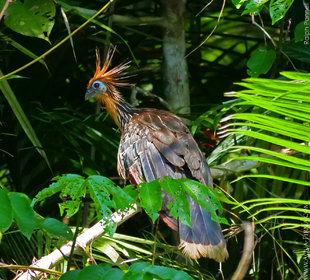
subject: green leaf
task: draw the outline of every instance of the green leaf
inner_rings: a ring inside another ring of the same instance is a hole
[[[114,206],[112,200],[111,202],[110,194],[106,188],[104,186],[105,183],[111,184],[111,182],[109,182],[109,179],[101,176],[92,176],[87,179],[86,183],[88,188],[89,193],[94,203],[99,218],[104,218],[106,222],[105,232],[106,232],[111,236],[113,236],[117,226],[115,222],[110,218],[112,214],[111,208]]]
[[[103,176],[93,175],[86,179],[92,181],[100,185],[108,191],[108,193],[112,195],[112,202],[111,206],[116,210],[120,209],[123,210],[131,206],[130,205],[130,204],[135,203],[137,195],[133,197],[130,195],[123,189],[118,186],[115,186],[114,182],[108,178]],[[136,191],[132,192],[132,187],[131,189],[127,188],[126,190],[133,194],[137,194],[137,192]]]
[[[35,221],[35,214],[33,209],[31,206],[31,201],[25,194],[21,193],[9,193],[9,197],[11,204],[13,207],[13,216],[22,234],[26,236],[29,240],[33,231],[37,226],[37,225]]]
[[[144,208],[145,212],[149,215],[153,222],[154,223],[156,219],[157,219],[159,215],[158,213],[161,209],[162,203],[162,192],[160,184],[158,180],[154,180],[154,181],[147,183],[141,183],[138,187],[140,203],[140,207]]]
[[[20,105],[16,97],[9,84],[6,80],[1,80],[0,83],[0,89],[4,95],[8,102],[15,115],[24,131],[33,145],[46,162],[49,168],[51,169],[48,159],[45,152],[42,148],[42,146],[35,132],[28,119]],[[0,76],[3,76],[1,69],[0,70]]]
[[[294,39],[295,43],[302,41],[304,41],[305,35],[305,21],[300,22],[295,28],[294,33]]]
[[[245,9],[245,11],[241,14],[243,15],[249,13],[254,13],[252,14],[256,15],[260,12],[263,7],[263,6],[268,0],[249,0],[245,1],[247,2]]]
[[[218,210],[220,214],[223,212],[221,204],[219,200],[215,195],[210,189],[212,187],[208,187],[196,181],[188,179],[182,179],[186,191],[195,201],[197,203],[203,207],[206,211],[210,212],[212,220],[216,221],[217,222],[227,224],[229,225],[228,221],[224,218],[222,217],[218,217],[216,211]]]
[[[12,207],[8,194],[5,190],[1,189],[0,190],[0,232],[3,231],[3,232],[7,230],[10,226],[13,220],[13,212]]]
[[[92,265],[88,266],[79,272],[78,276],[74,279],[79,280],[83,280],[87,279],[96,280],[100,280],[105,279],[101,276],[105,273],[105,269],[102,267],[98,265]]]
[[[142,262],[138,262],[133,264],[132,264],[129,269],[129,273],[137,273],[135,274],[130,274],[130,276],[133,275],[141,276],[140,278],[124,277],[124,279],[156,279],[160,279],[183,280],[187,280],[194,279],[185,272],[176,270],[177,269],[161,266],[155,265],[151,265],[147,263]],[[145,278],[145,276],[147,276],[150,278]]]
[[[121,280],[124,274],[125,273],[121,270],[117,268],[111,268],[102,275],[102,279],[106,279],[107,280],[111,279],[116,280]]]
[[[32,203],[31,205],[33,206],[38,202],[43,200],[59,192],[63,189],[63,186],[57,182],[55,182],[51,184],[50,185],[48,188],[45,188],[41,191],[33,198]]]
[[[44,229],[49,232],[55,235],[56,236],[61,236],[67,239],[68,240],[73,240],[73,234],[70,228],[65,224],[53,218],[47,218],[39,222],[39,224],[40,228]]]
[[[6,12],[6,16],[4,20],[5,25],[11,29],[23,35],[40,38],[45,40],[49,42],[48,38],[52,29],[54,25],[54,19],[56,11],[55,6],[53,0],[24,0],[23,2],[16,0],[10,4]]]
[[[59,279],[60,280],[76,280],[81,270],[79,269],[76,270],[68,271],[62,275]]]
[[[272,49],[268,50],[264,49],[257,49],[251,56],[247,63],[247,67],[249,68],[248,73],[249,75],[253,77],[257,77],[262,74],[266,74],[270,69],[275,61],[276,55],[275,51]]]
[[[173,201],[169,203],[168,207],[170,211],[170,213],[175,219],[179,218],[182,223],[191,227],[191,217],[189,204],[187,196],[183,187],[183,186],[182,182],[178,180],[174,180],[168,177],[164,177],[166,178],[162,181],[159,182],[161,186],[167,193],[173,197]]]
[[[95,203],[95,207],[102,218],[103,217],[110,216],[112,213],[110,207],[113,206],[111,201],[109,192],[103,187],[102,183],[94,178],[96,176],[92,176],[87,180],[87,184],[89,192],[91,197]]]
[[[58,178],[58,182],[62,188],[60,195],[62,199],[66,199],[64,203],[59,204],[60,208],[61,216],[65,211],[69,218],[70,217],[77,213],[79,209],[82,202],[82,198],[85,197],[86,193],[86,187],[85,180],[82,176],[74,174],[66,174]]]
[[[242,5],[242,4],[246,2],[248,0],[232,0],[232,2],[235,6],[238,10]]]
[[[294,0],[271,0],[269,10],[272,21],[272,24],[276,23],[279,20],[283,18],[290,7],[293,4]]]

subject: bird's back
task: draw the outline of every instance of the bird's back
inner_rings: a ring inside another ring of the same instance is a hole
[[[138,113],[134,115],[124,128],[122,134],[118,155],[118,165],[120,175],[124,178],[130,177],[133,184],[142,181],[137,178],[149,181],[166,176],[173,178],[178,178],[185,177],[197,180],[206,185],[212,186],[212,179],[204,157],[188,129],[180,118],[169,112],[155,109],[141,109]]]

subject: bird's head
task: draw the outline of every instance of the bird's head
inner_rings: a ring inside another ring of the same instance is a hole
[[[126,78],[123,71],[129,67],[129,62],[115,67],[109,70],[115,49],[114,47],[113,49],[109,49],[107,56],[102,67],[100,65],[100,55],[98,50],[96,50],[96,71],[94,75],[90,80],[88,84],[87,89],[85,96],[85,101],[93,97],[98,101],[106,105],[109,102],[117,101],[120,96],[119,92],[116,90],[116,86],[123,86],[129,84],[122,82],[122,79]]]

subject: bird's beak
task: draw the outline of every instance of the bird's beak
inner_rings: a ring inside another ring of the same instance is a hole
[[[88,88],[90,89],[87,89],[85,96],[85,100],[87,100],[95,96],[96,93],[95,90],[92,89],[92,88]]]

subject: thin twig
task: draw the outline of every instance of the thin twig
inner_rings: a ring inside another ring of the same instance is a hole
[[[210,5],[211,5],[214,0],[212,0],[207,4],[195,15],[196,17],[202,13],[204,11],[205,11],[206,8]]]
[[[186,55],[185,54],[185,58],[187,58],[189,56],[203,45],[204,45],[213,34],[217,28],[218,25],[221,19],[223,12],[226,2],[226,0],[223,0],[223,2],[220,13],[218,17],[216,25],[214,27],[211,32],[207,37],[206,39],[205,39],[196,47]]]
[[[9,5],[12,1],[13,0],[6,0],[5,4],[4,5],[2,11],[1,9],[0,18],[0,23],[2,19],[2,18],[6,11]]]

